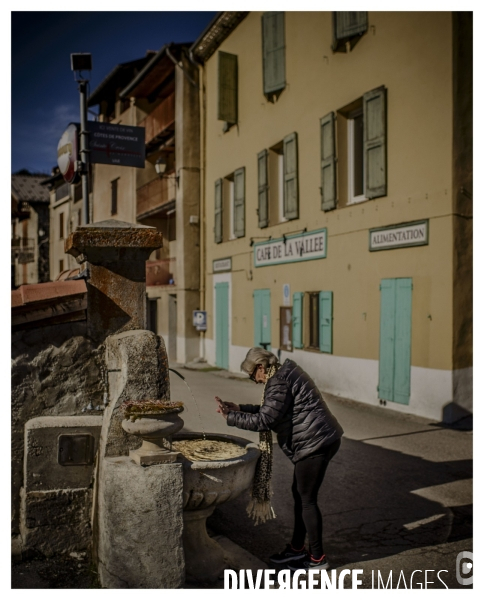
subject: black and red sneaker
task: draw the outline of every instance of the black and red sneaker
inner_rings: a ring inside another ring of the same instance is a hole
[[[299,551],[292,548],[291,544],[287,544],[286,548],[281,553],[275,554],[270,557],[270,561],[276,564],[280,564],[285,563],[290,561],[294,561],[308,556],[304,546]]]
[[[311,555],[306,553],[304,557],[297,560],[292,561],[288,563],[287,567],[293,571],[301,570],[310,571],[318,571],[325,570],[329,569],[329,565],[325,555],[323,555],[320,559],[316,560]]]

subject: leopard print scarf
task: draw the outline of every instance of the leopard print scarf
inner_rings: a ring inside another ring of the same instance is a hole
[[[256,466],[251,495],[251,499],[247,508],[248,515],[255,521],[255,525],[276,517],[271,502],[270,498],[272,494],[271,485],[273,454],[272,431],[260,431],[259,446],[261,453]],[[263,405],[266,386],[268,381],[277,371],[281,365],[273,365],[268,368],[266,382],[262,393],[261,406]]]

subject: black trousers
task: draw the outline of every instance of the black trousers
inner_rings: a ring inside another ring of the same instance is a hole
[[[330,445],[317,455],[308,457],[299,461],[295,465],[292,492],[294,500],[294,531],[291,544],[295,550],[304,547],[306,534],[308,534],[309,549],[313,557],[318,559],[323,555],[322,532],[323,526],[321,513],[317,503],[318,493],[323,481],[328,464],[338,450],[341,444],[340,439]]]

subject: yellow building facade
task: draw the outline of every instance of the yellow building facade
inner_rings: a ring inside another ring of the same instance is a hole
[[[206,273],[201,302],[208,313],[204,352],[208,362],[237,372],[249,347],[263,344],[284,359],[291,358],[308,371],[323,392],[438,420],[455,421],[472,411],[472,207],[471,72],[472,23],[469,15],[440,12],[380,12],[358,13],[304,12],[268,13],[221,13],[191,48],[201,65],[202,97],[203,232],[202,271]],[[233,17],[228,35],[222,33],[221,19]]]

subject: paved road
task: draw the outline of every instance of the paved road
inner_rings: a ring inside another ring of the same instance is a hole
[[[456,581],[456,556],[463,550],[472,551],[472,432],[447,428],[429,420],[400,414],[385,408],[371,407],[327,395],[325,399],[345,430],[342,447],[330,465],[319,499],[324,521],[324,545],[331,564],[335,569],[363,569],[363,588],[372,588],[372,571],[376,588],[379,572],[386,585],[391,571],[393,587],[409,587],[413,572],[412,588],[423,587],[426,575],[428,588],[465,588]],[[255,527],[245,514],[247,495],[218,507],[208,522],[210,529],[226,536],[265,562],[272,553],[281,549],[290,540],[293,520],[290,490],[293,466],[275,444],[273,485],[276,520]],[[231,433],[256,441],[259,435],[227,427],[224,419],[215,412],[215,394],[226,400],[244,403],[259,403],[262,388],[247,380],[233,380],[216,373],[179,369],[190,385],[199,406],[200,414],[182,380],[171,373],[172,399],[185,401],[186,409],[183,415],[186,430]]]

